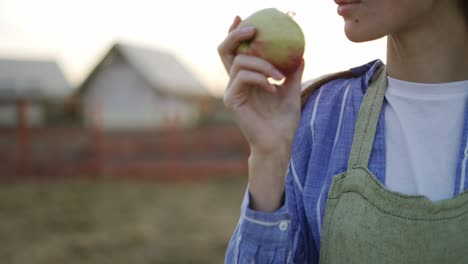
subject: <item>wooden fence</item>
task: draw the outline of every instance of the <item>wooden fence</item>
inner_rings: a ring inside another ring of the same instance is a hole
[[[214,125],[185,130],[148,131],[140,132],[105,132],[98,129],[87,129],[80,127],[61,127],[0,129],[0,180],[11,180],[32,179],[36,180],[79,177],[100,178],[120,178],[151,179],[168,181],[179,180],[201,180],[212,177],[237,177],[247,175],[247,164],[248,148],[241,134],[237,128],[231,125]]]

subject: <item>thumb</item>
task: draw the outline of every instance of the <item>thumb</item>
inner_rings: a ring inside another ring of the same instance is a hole
[[[302,77],[305,65],[305,62],[303,58],[301,62],[301,63],[296,71],[287,76],[283,85],[290,88],[291,90],[291,88],[295,90],[297,89],[299,93],[301,92],[302,84]]]

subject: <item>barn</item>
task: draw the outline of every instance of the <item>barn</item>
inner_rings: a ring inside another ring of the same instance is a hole
[[[81,100],[82,114],[85,125],[90,126],[98,125],[106,130],[154,129],[172,127],[190,127],[196,125],[200,120],[203,110],[214,98],[202,83],[178,58],[171,54],[150,48],[120,43],[113,45],[103,58],[96,66],[78,89],[75,96]]]

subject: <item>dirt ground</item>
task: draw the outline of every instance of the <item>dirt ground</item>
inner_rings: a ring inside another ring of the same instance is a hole
[[[12,183],[0,185],[0,255],[1,263],[12,264],[66,264],[83,263],[89,264],[170,263],[223,263],[226,247],[237,222],[246,179],[241,177],[237,180],[223,180],[196,184],[141,182],[72,181],[49,183]]]

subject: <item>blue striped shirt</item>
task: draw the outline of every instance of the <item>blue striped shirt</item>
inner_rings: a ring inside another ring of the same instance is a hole
[[[346,171],[353,138],[354,129],[360,105],[371,78],[378,67],[382,65],[381,61],[377,60],[350,70],[359,77],[347,79],[339,79],[326,83],[309,98],[304,107],[293,145],[292,155],[286,180],[285,205],[273,213],[256,212],[249,208],[249,197],[247,188],[241,210],[241,217],[229,244],[226,256],[226,263],[318,263],[320,248],[320,237],[327,197],[333,176]],[[382,111],[378,124],[375,140],[369,163],[369,168],[381,183],[385,183],[385,156],[384,111]],[[460,146],[454,196],[468,188],[468,180],[464,180],[467,173],[468,150],[467,141],[468,133],[467,108],[465,113],[463,137]]]

